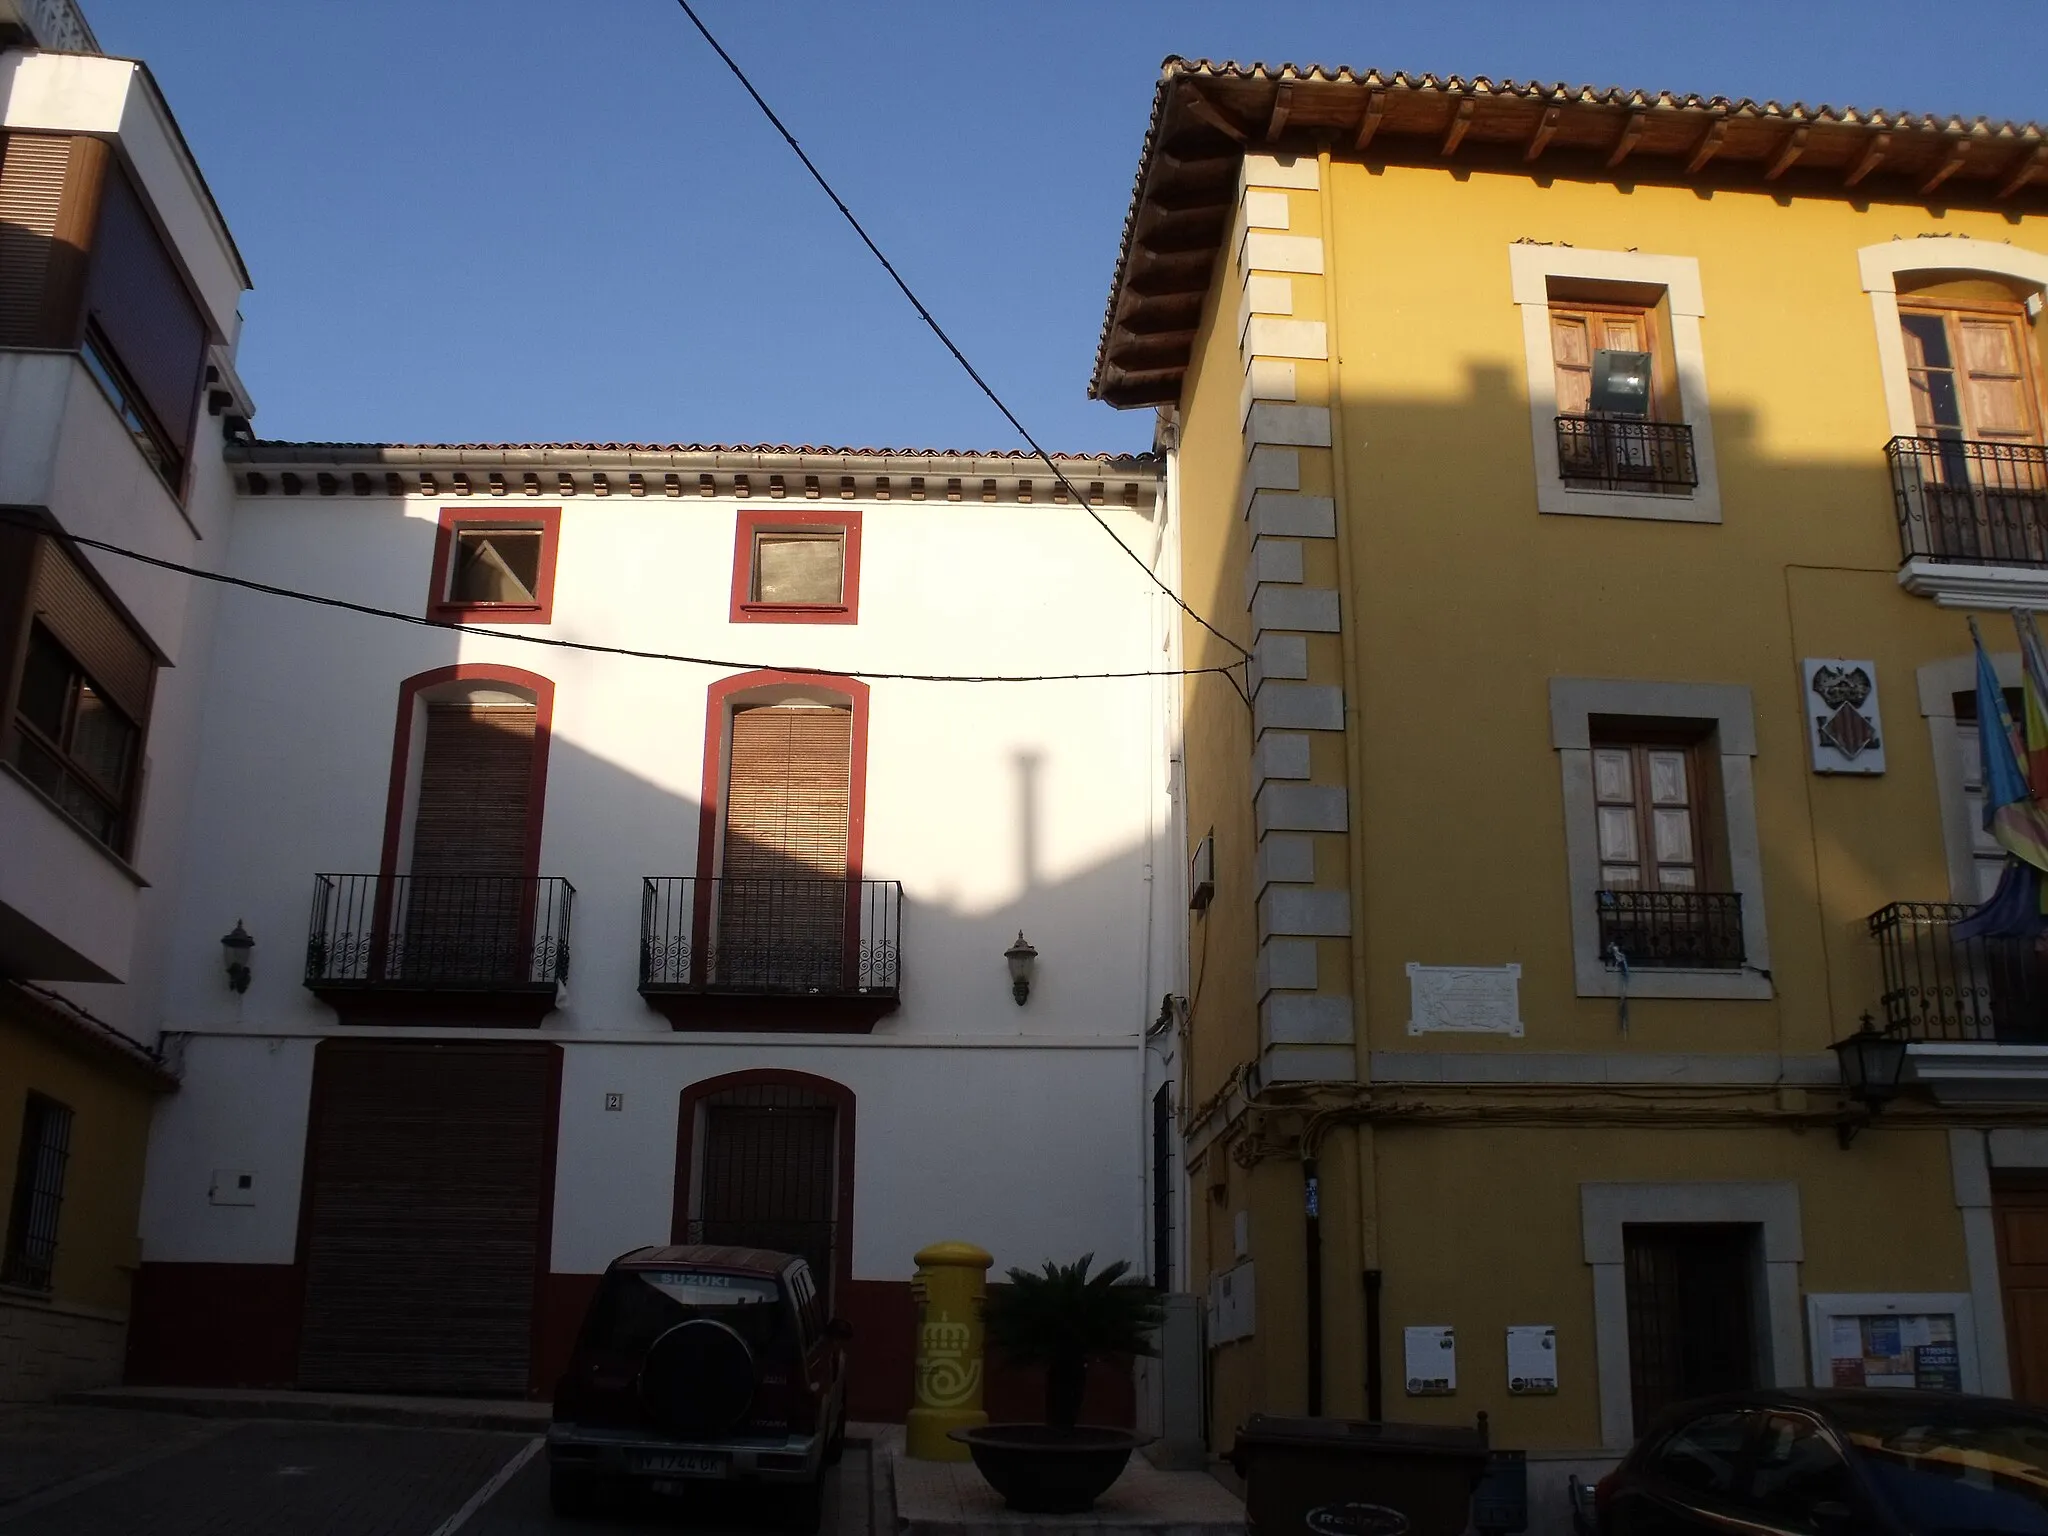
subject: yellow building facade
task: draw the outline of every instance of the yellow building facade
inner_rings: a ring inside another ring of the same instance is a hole
[[[2009,607],[2048,607],[2048,499],[2041,294],[2048,288],[2048,151],[2037,129],[1650,96],[1171,60],[1160,83],[1093,386],[1105,400],[1158,407],[1176,462],[1185,597],[1229,639],[1185,625],[1186,665],[1247,664],[1189,680],[1183,707],[1187,827],[1214,894],[1193,914],[1176,1092],[1189,1202],[1185,1288],[1208,1291],[1212,1443],[1256,1411],[1491,1423],[1496,1443],[1530,1449],[1532,1490],[1605,1466],[1662,1404],[1719,1387],[1795,1382],[1948,1385],[2048,1400],[2048,1196],[2048,971],[2030,941],[1957,941],[1950,927],[1997,879],[1997,849],[1981,836],[1969,612],[1976,611],[2007,689],[2021,677]],[[1877,1116],[1845,1094],[1833,1052],[1866,1015],[1905,1051],[1900,1094]]]
[[[157,1098],[176,1089],[176,1080],[158,1059],[47,990],[28,984],[0,981],[0,1187],[8,1191],[4,1248],[0,1248],[0,1402],[44,1401],[64,1391],[107,1385],[120,1379],[140,1250],[137,1229],[150,1118]]]

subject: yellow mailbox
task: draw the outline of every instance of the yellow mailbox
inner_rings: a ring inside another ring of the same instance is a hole
[[[920,1312],[915,1370],[915,1405],[907,1416],[906,1451],[911,1458],[945,1461],[969,1461],[968,1448],[946,1437],[949,1430],[985,1425],[989,1420],[982,1406],[984,1385],[984,1332],[982,1309],[991,1254],[965,1242],[942,1242],[924,1248],[915,1255],[918,1268],[911,1287]]]

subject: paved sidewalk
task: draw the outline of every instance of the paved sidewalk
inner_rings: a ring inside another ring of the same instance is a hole
[[[63,1404],[108,1409],[146,1410],[198,1417],[313,1421],[407,1427],[498,1430],[543,1434],[550,1418],[550,1405],[543,1401],[435,1398],[308,1391],[126,1386],[71,1393],[59,1400]]]

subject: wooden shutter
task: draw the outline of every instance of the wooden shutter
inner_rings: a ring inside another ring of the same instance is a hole
[[[841,709],[775,706],[737,711],[732,721],[722,874],[731,879],[845,879],[848,859],[851,734],[851,713]]]
[[[328,1041],[317,1054],[308,1155],[305,1293],[299,1385],[316,1389],[523,1395],[528,1389],[536,1283],[545,1263],[544,1197],[552,1181],[551,1139],[558,1047],[469,1043],[423,1045]]]
[[[1612,890],[1697,890],[1701,860],[1696,777],[1691,750],[1679,745],[1596,745],[1593,749],[1600,888]]]
[[[2036,434],[2032,381],[2025,357],[2025,343],[2019,316],[1957,314],[1955,321],[1965,420],[1972,438],[1993,441],[2034,442]]]
[[[0,345],[37,345],[41,340],[45,294],[71,152],[69,137],[10,133],[0,147]]]
[[[106,696],[139,727],[146,723],[156,662],[149,648],[59,546],[47,539],[41,541],[31,602],[38,618]]]
[[[485,706],[462,703],[430,703],[426,710],[426,733],[414,822],[411,873],[421,876],[526,876],[528,818],[537,712],[534,705]]]
[[[1651,352],[1647,319],[1641,312],[1555,309],[1551,311],[1554,362],[1556,371],[1557,411],[1560,415],[1585,415],[1590,409],[1593,357],[1598,350]],[[1653,380],[1652,418],[1657,415]]]

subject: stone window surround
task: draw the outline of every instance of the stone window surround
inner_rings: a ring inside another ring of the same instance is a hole
[[[1591,742],[1591,717],[1598,715],[1673,720],[1708,720],[1714,723],[1723,798],[1720,820],[1726,838],[1731,886],[1741,895],[1745,962],[1739,970],[1637,969],[1626,982],[1631,997],[1766,1000],[1773,996],[1760,847],[1754,800],[1752,762],[1757,750],[1750,690],[1744,685],[1560,677],[1550,680],[1551,741],[1560,758],[1576,996],[1618,997],[1622,978],[1601,960],[1594,895],[1600,885]]]
[[[1697,258],[1523,243],[1509,246],[1513,299],[1522,316],[1539,512],[1718,524],[1722,517],[1700,323],[1705,313]],[[1691,427],[1699,482],[1690,495],[1641,494],[1567,487],[1561,475],[1556,444],[1556,391],[1548,284],[1553,277],[1660,287],[1668,298],[1675,369],[1679,385],[1681,419]]]
[[[1977,889],[1973,830],[1964,788],[1968,774],[1955,714],[1955,694],[1975,689],[1975,656],[1961,655],[1922,664],[1917,673],[1920,712],[1928,724],[1951,900],[1975,905],[1980,899]],[[1995,652],[1990,655],[2002,689],[2021,686],[2022,666],[2017,652]],[[1916,899],[1915,893],[1902,893],[1900,899]]]
[[[1763,1328],[1760,1341],[1772,1386],[1793,1387],[1807,1384],[1799,1271],[1803,1250],[1799,1189],[1795,1182],[1696,1182],[1668,1183],[1580,1183],[1583,1257],[1593,1271],[1596,1368],[1602,1445],[1620,1452],[1635,1439],[1628,1334],[1624,1226],[1635,1224],[1729,1223],[1759,1226],[1761,1233]]]
[[[1947,272],[2015,278],[2048,293],[2048,255],[1995,241],[1959,236],[1901,237],[1857,251],[1861,286],[1870,296],[1889,435],[1918,436],[1898,307],[1897,280],[1902,274]],[[2008,608],[2014,606],[2048,607],[2048,572],[2020,567],[1959,565],[1915,559],[1902,564],[1898,580],[1909,592],[1934,598],[1942,607]]]

